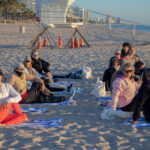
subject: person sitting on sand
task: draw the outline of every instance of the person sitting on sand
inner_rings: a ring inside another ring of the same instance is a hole
[[[65,88],[63,88],[57,87],[59,88],[55,87],[50,87],[50,86],[49,82],[50,83],[49,79],[45,78],[44,76],[40,74],[33,68],[32,67],[32,61],[30,56],[26,56],[23,63],[24,63],[25,69],[24,68],[25,73],[29,74],[30,75],[35,76],[40,78],[44,81],[43,84],[45,84],[45,85],[48,91],[49,89],[51,92],[62,91],[66,90]],[[28,89],[30,89],[32,85],[32,82],[28,81],[27,83]],[[67,87],[67,90],[68,91],[70,91],[72,84],[71,85]]]
[[[30,75],[25,73],[24,70],[24,65],[20,63],[21,64],[17,64],[9,80],[9,84],[14,87],[15,90],[21,95],[22,99],[20,103],[23,104],[40,103],[56,103],[61,102],[66,100],[66,98],[64,96],[56,97],[52,95],[53,94],[49,92],[49,90],[47,91],[41,79],[35,76]],[[28,91],[27,88],[27,81],[32,81],[33,83],[30,89]]]
[[[73,74],[71,73],[67,74],[69,75],[52,75],[49,69],[50,64],[42,59],[40,57],[39,59],[39,54],[38,50],[33,50],[31,54],[32,64],[32,66],[36,71],[42,75],[44,75],[44,76],[49,78],[49,79],[64,78],[68,78]]]
[[[16,92],[12,86],[6,83],[2,83],[3,73],[1,69],[0,70],[0,126],[8,125],[12,125],[21,124],[23,122],[28,120],[28,119],[25,113],[22,113],[22,111],[20,105],[18,103],[21,99],[20,95]],[[8,113],[12,110],[10,109],[13,109],[14,113],[12,114]]]
[[[110,106],[111,109],[116,110],[117,105],[119,102],[119,107],[120,107],[122,111],[133,112],[135,108],[136,103],[136,99],[137,100],[135,96],[137,93],[140,86],[140,85],[135,82],[132,76],[134,71],[134,69],[132,65],[128,63],[126,63],[121,67],[120,74],[117,75],[115,80],[114,81],[112,85],[112,100]]]
[[[115,51],[115,55],[114,56],[110,58],[109,65],[109,67],[112,67],[112,59],[117,58],[119,62],[119,64],[122,59],[121,54],[121,50],[117,49]]]
[[[145,68],[145,63],[141,60],[139,58],[136,54],[135,56],[135,47],[133,46],[131,46],[129,50],[128,55],[122,59],[121,64],[122,65],[126,63],[130,63],[134,68],[134,74],[137,75],[142,75],[143,72]]]
[[[129,50],[131,45],[129,44],[131,43],[125,42],[124,42],[122,46],[123,47],[121,52],[121,56],[122,58],[127,56]]]
[[[106,90],[106,91],[110,91],[111,89],[111,79],[113,74],[118,70],[119,70],[120,66],[119,65],[119,60],[115,57],[111,60],[110,65],[110,66],[104,73],[103,78],[103,82],[105,82]]]
[[[150,123],[150,67],[149,69],[148,67],[144,73],[143,78],[143,82],[138,92],[137,97],[137,101],[135,109],[133,115],[133,122],[131,123],[136,124],[138,123],[138,121],[139,117],[140,119],[140,111],[142,110],[146,121]]]

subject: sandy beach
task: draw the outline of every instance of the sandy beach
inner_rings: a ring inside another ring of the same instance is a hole
[[[102,78],[105,68],[107,70],[109,58],[112,56],[115,49],[121,49],[122,43],[126,41],[132,42],[132,33],[133,32],[121,29],[112,29],[111,33],[103,25],[86,25],[79,29],[87,39],[91,46],[90,48],[70,49],[57,49],[43,48],[39,50],[40,57],[48,61],[51,65],[50,69],[53,74],[64,74],[82,69],[83,66],[88,66],[92,68],[93,72],[93,79],[75,80],[68,79],[73,82],[73,87],[79,87],[84,90],[81,94],[76,93],[76,102],[70,106],[46,106],[49,110],[41,114],[27,113],[29,119],[48,119],[63,118],[64,120],[62,127],[58,128],[28,128],[4,127],[0,127],[0,149],[5,150],[39,150],[87,150],[133,150],[150,149],[150,132],[149,128],[135,129],[124,124],[124,119],[106,120],[101,120],[100,114],[104,107],[100,106],[99,100],[90,94],[98,77]],[[21,24],[0,24],[0,67],[4,72],[7,75],[11,73],[15,64],[24,60],[24,57],[30,55],[31,49],[25,48],[33,37],[39,30],[35,24],[24,24],[26,28],[26,34],[19,34],[19,28]],[[144,43],[150,42],[150,33],[142,32],[136,32],[136,39],[133,44],[136,46],[136,53],[149,67],[150,53],[150,45],[141,45]],[[63,44],[65,44],[72,34],[74,30],[70,29],[51,29],[52,33],[57,42],[59,33],[61,32]],[[33,106],[37,108],[41,106]]]

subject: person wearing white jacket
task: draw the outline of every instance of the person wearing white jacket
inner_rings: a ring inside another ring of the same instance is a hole
[[[17,103],[21,100],[21,96],[16,92],[12,86],[7,83],[2,83],[3,73],[1,69],[0,70],[0,126],[9,125],[13,125],[20,124],[25,121],[28,120],[28,119],[25,113],[22,113],[22,111],[20,105]],[[11,109],[13,109],[14,113],[12,114],[10,114]]]

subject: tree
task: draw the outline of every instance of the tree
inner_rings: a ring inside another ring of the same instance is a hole
[[[7,20],[8,18],[10,13],[11,14],[16,13],[19,5],[18,4],[17,0],[0,0],[0,9],[2,13],[2,16],[6,18]]]

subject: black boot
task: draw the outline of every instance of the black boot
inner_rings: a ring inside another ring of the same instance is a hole
[[[70,74],[66,75],[66,78],[71,78],[69,77],[73,74],[72,73],[68,73]]]
[[[50,96],[44,96],[43,98],[45,103],[57,103],[65,101],[67,99],[63,96],[60,96],[56,97],[51,94]]]

